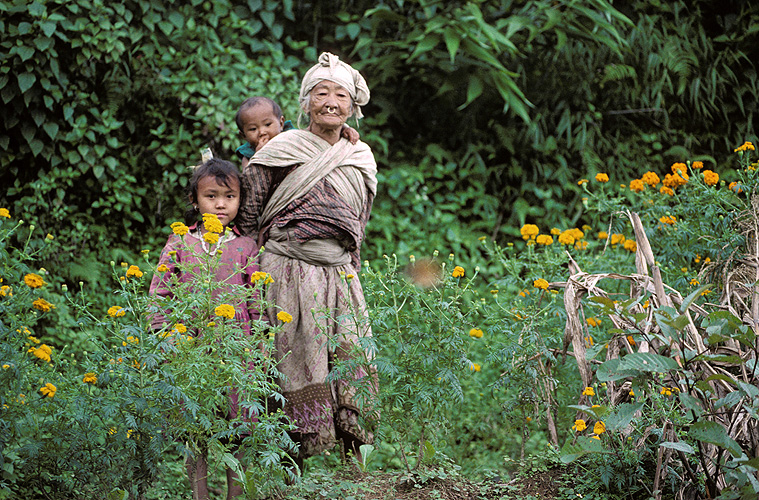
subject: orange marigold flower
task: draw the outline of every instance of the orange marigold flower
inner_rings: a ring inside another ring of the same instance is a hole
[[[559,243],[565,245],[571,245],[575,243],[575,238],[572,230],[565,230],[559,235],[558,240]]]
[[[629,251],[632,252],[636,252],[637,250],[637,243],[633,240],[627,239],[624,243],[624,248]]]
[[[601,320],[597,318],[593,317],[590,317],[586,319],[587,324],[592,327],[595,327],[600,325],[601,324]]]
[[[749,150],[754,151],[755,149],[753,144],[752,143],[753,142],[748,142],[744,142],[744,144],[735,149],[734,148],[734,152],[741,152]]]
[[[452,273],[452,277],[457,278],[462,277],[465,275],[465,271],[463,267],[459,266],[455,266],[455,267]]]
[[[541,278],[540,279],[534,280],[533,285],[535,287],[544,290],[548,289],[549,284],[546,279]]]
[[[733,181],[728,186],[728,188],[736,193],[742,193],[742,189],[741,187],[737,182]]]
[[[687,175],[687,166],[686,164],[681,162],[676,162],[678,163],[674,163],[671,167],[671,170],[673,174]]]
[[[629,187],[631,191],[636,192],[642,192],[645,188],[645,183],[640,179],[635,179],[630,182],[630,183]]]
[[[703,162],[701,161],[694,161],[691,166],[693,169],[698,170],[703,168],[704,166]]]
[[[285,323],[290,323],[293,319],[293,317],[288,313],[284,311],[281,311],[277,313],[277,318],[281,321]]]
[[[619,233],[615,233],[611,235],[611,240],[610,242],[612,245],[623,244],[626,239],[624,235]]]
[[[588,183],[589,182],[588,179],[582,179],[577,182],[577,183],[580,187],[581,186]]]
[[[83,379],[83,383],[87,383],[96,384],[97,380],[97,376],[94,372],[89,372],[84,375]]]
[[[712,186],[716,185],[719,181],[719,175],[716,173],[710,170],[704,170],[703,172],[704,180],[707,185]]]
[[[555,228],[555,227],[550,230],[550,234],[556,236],[560,235],[562,231],[558,228]]]
[[[533,224],[524,224],[520,230],[521,235],[524,240],[534,239],[539,234],[539,230],[537,226]]]
[[[662,186],[659,191],[661,192],[659,193],[665,194],[669,196],[674,196],[674,190],[671,188],[667,186]]]
[[[39,389],[42,394],[47,397],[52,398],[54,397],[57,391],[57,387],[51,383],[46,383],[44,386]]]
[[[606,183],[609,182],[609,178],[608,174],[604,173],[599,173],[595,175],[595,180],[602,183]]]
[[[139,278],[143,276],[143,272],[139,269],[139,267],[135,265],[130,265],[126,273],[126,278],[133,277]]]
[[[552,244],[553,242],[553,238],[549,235],[541,235],[543,234],[536,236],[536,243],[540,245],[544,245],[547,246]]]
[[[588,242],[584,240],[577,240],[575,243],[574,248],[577,250],[583,250],[587,249],[588,245]]]
[[[600,240],[606,240],[608,237],[608,233],[605,231],[601,231],[597,233],[597,238]]]
[[[47,301],[41,298],[37,298],[32,304],[34,308],[39,310],[43,312],[49,312],[50,310],[55,308],[55,306]]]
[[[673,216],[664,216],[659,219],[661,223],[670,225],[674,225],[676,222],[676,218]]]
[[[654,187],[661,181],[657,174],[651,171],[648,171],[642,176],[641,181],[649,186]]]
[[[24,276],[24,281],[27,286],[31,288],[40,288],[46,284],[41,276],[33,273],[29,273]]]

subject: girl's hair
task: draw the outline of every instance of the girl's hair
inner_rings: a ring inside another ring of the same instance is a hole
[[[243,126],[241,122],[241,116],[242,112],[249,108],[253,107],[259,104],[271,104],[274,115],[279,120],[283,115],[281,108],[275,101],[267,97],[259,96],[254,96],[244,100],[240,106],[235,116],[235,121],[240,132],[243,133]]]
[[[240,206],[245,202],[245,195],[240,174],[236,166],[231,162],[216,158],[212,158],[195,167],[187,189],[190,205],[185,213],[185,219],[188,224],[192,224],[198,220],[198,214],[193,205],[197,200],[197,193],[199,181],[203,178],[211,176],[215,178],[217,184],[230,187],[230,179],[237,180],[240,190]]]

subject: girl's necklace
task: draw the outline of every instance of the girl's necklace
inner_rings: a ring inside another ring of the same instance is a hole
[[[231,241],[236,238],[237,235],[232,232],[228,230],[223,234],[219,237],[218,241],[215,246],[215,248],[211,248],[203,237],[202,231],[198,228],[195,236],[200,240],[202,250],[207,254],[211,255],[219,251],[225,241]]]

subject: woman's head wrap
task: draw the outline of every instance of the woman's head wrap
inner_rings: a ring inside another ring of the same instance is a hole
[[[365,80],[360,73],[347,64],[341,61],[338,56],[325,52],[320,55],[316,65],[309,69],[303,78],[299,96],[299,101],[302,105],[312,90],[320,81],[327,80],[336,83],[345,88],[349,93],[356,108],[355,112],[357,120],[363,117],[360,107],[368,103],[370,96],[370,92]]]

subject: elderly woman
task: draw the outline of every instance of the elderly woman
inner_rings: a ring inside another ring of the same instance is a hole
[[[366,361],[371,357],[359,348],[359,338],[371,335],[363,293],[358,277],[360,248],[376,191],[376,163],[369,147],[363,141],[353,145],[341,136],[341,129],[350,116],[362,117],[360,107],[369,101],[369,90],[363,77],[350,66],[329,53],[324,53],[303,78],[299,99],[302,111],[309,119],[308,128],[279,134],[253,156],[243,172],[243,184],[247,194],[238,217],[244,233],[257,233],[259,244],[266,246],[259,265],[275,280],[267,288],[267,302],[275,304],[267,312],[271,321],[282,326],[275,339],[279,370],[287,377],[279,382],[286,401],[284,410],[298,428],[294,438],[300,443],[299,459],[317,454],[334,446],[336,439],[342,440],[345,450],[358,454],[358,447],[373,440],[372,434],[360,425],[359,410],[355,396],[361,383],[363,395],[376,393],[376,376],[360,368],[327,383],[327,378],[336,361]]]

